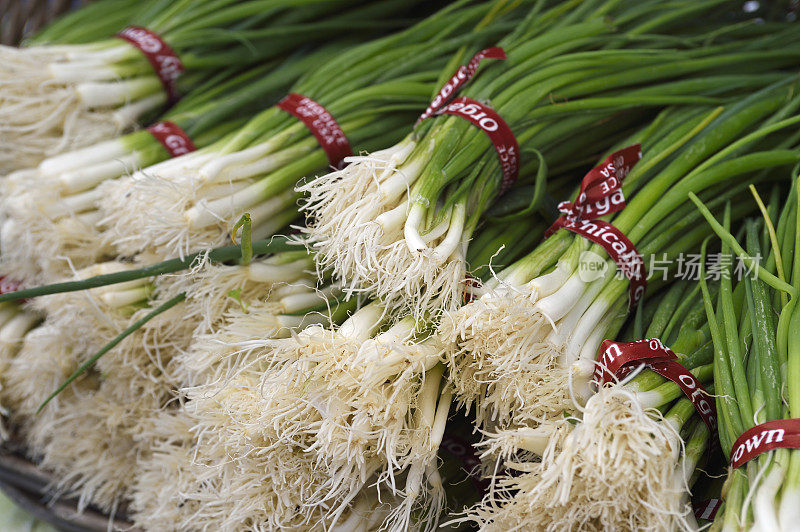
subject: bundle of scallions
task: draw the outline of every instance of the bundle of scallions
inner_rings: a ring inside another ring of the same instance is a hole
[[[19,48],[0,47],[0,87],[0,134],[3,138],[0,154],[0,174],[35,166],[45,157],[87,146],[116,135],[152,118],[164,108],[223,69],[235,66],[243,67],[289,53],[301,46],[336,36],[355,23],[371,27],[396,25],[391,18],[402,14],[406,8],[402,2],[387,0],[363,6],[351,0],[287,2],[260,0],[178,1],[149,0],[138,3],[135,14],[115,31],[131,28],[128,39],[109,37],[92,42],[40,44]],[[115,2],[101,3],[92,10],[95,17],[116,9]]]
[[[725,458],[731,465],[722,491],[723,503],[712,526],[712,530],[792,530],[797,527],[798,514],[797,500],[800,457],[796,448],[797,421],[800,411],[797,388],[800,357],[798,339],[800,316],[796,309],[800,262],[797,251],[799,231],[797,166],[791,172],[791,189],[776,189],[767,202],[759,201],[763,216],[746,222],[736,238],[727,219],[718,222],[699,198],[692,198],[721,240],[723,253],[731,253],[750,264],[757,275],[739,276],[729,267],[720,281],[719,294],[710,291],[705,282],[701,283],[714,346],[714,369],[719,417],[719,439]],[[779,444],[774,448],[762,448],[769,443]]]
[[[484,443],[484,456],[501,460],[501,472],[493,480],[496,484],[478,505],[470,509],[463,520],[476,522],[482,530],[507,530],[519,526],[527,530],[697,530],[688,501],[691,487],[699,475],[698,469],[708,465],[709,445],[714,437],[677,384],[646,368],[621,381],[601,385],[576,415],[549,422],[535,429],[525,428],[506,433],[505,438]],[[659,339],[679,355],[678,361],[711,391],[713,348],[699,287],[696,283],[678,282],[661,295],[653,299],[622,336],[624,340]],[[704,394],[705,401],[712,403],[714,398]]]

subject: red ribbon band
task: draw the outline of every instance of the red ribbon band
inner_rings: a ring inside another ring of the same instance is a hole
[[[289,113],[301,121],[315,137],[327,156],[331,166],[338,169],[342,169],[344,158],[352,155],[352,149],[342,129],[333,117],[323,106],[309,98],[296,93],[291,93],[277,104],[279,108]]]
[[[186,70],[176,53],[160,36],[144,27],[134,26],[129,26],[117,34],[118,37],[128,42],[141,51],[150,63],[163,86],[167,95],[169,103],[173,103],[179,99],[179,94],[177,88],[177,79]]]
[[[592,220],[569,220],[564,216],[558,218],[545,234],[545,239],[560,228],[576,233],[601,246],[609,255],[623,274],[629,279],[629,307],[633,309],[643,296],[647,286],[646,273],[642,257],[635,248],[633,244],[618,228],[607,222],[598,219]]]
[[[619,269],[630,280],[629,295],[629,307],[633,308],[640,300],[646,289],[646,273],[643,260],[633,244],[622,232],[610,223],[597,219],[602,216],[620,211],[625,207],[626,203],[621,187],[624,178],[641,158],[641,145],[635,144],[610,154],[605,161],[588,172],[582,181],[578,197],[574,203],[566,201],[558,205],[559,209],[562,214],[545,233],[545,239],[562,228],[580,235],[601,246],[614,261]]]
[[[462,86],[466,84],[475,74],[482,60],[487,58],[492,59],[506,59],[506,55],[502,47],[490,47],[475,54],[468,64],[460,66],[456,72],[444,85],[433,99],[431,103],[417,120],[415,126],[425,119],[435,114],[435,112],[447,103],[451,97],[455,96]]]
[[[500,161],[502,173],[502,180],[500,190],[500,194],[504,193],[517,178],[519,171],[519,148],[516,138],[508,125],[497,112],[486,105],[467,97],[460,97],[435,112],[433,116],[446,115],[454,115],[465,119],[486,133],[497,152]]]
[[[749,429],[739,436],[732,447],[730,459],[732,468],[738,468],[752,459],[765,452],[781,448],[800,449],[800,419],[781,419],[766,422]]]
[[[558,207],[565,217],[577,219],[593,219],[622,210],[626,204],[621,187],[624,178],[641,158],[641,144],[635,144],[609,154],[605,161],[588,172],[582,181],[578,197],[574,203],[566,201],[561,203]]]
[[[168,121],[165,121],[154,124],[146,129],[167,151],[172,158],[197,150],[195,146],[187,134],[175,123]]]
[[[695,376],[676,360],[678,356],[657,339],[646,339],[633,342],[617,342],[606,339],[601,345],[595,375],[596,380],[600,383],[608,382],[614,378],[622,378],[637,366],[641,364],[678,385],[684,394],[692,403],[695,409],[708,427],[712,435],[716,433],[717,421],[716,406],[711,396]]]

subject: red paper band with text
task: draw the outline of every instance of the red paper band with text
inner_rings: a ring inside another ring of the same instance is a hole
[[[187,134],[179,126],[172,122],[165,121],[154,124],[146,129],[167,151],[172,158],[197,150],[195,146]]]
[[[618,342],[606,340],[601,344],[597,367],[595,371],[595,379],[600,383],[607,382],[615,378],[622,378],[639,365],[643,364],[653,371],[677,384],[685,395],[691,402],[711,432],[715,435],[717,424],[716,406],[713,399],[696,377],[682,365],[676,361],[677,355],[657,339],[646,339],[633,342]]]
[[[604,162],[592,169],[583,179],[578,197],[574,203],[566,201],[559,204],[559,210],[562,214],[545,233],[545,239],[562,228],[580,235],[601,246],[616,264],[619,269],[630,281],[629,296],[629,307],[633,308],[640,300],[644,293],[647,285],[644,261],[632,243],[621,231],[611,224],[596,218],[622,210],[626,204],[621,186],[624,178],[641,158],[641,146],[636,144],[617,151],[609,155]]]
[[[418,119],[415,125],[420,123],[421,121],[434,115],[436,111],[446,104],[475,74],[482,60],[487,58],[494,59],[506,59],[506,55],[502,47],[491,47],[478,52],[467,65],[462,65],[456,72],[440,90],[426,109]]]
[[[451,115],[458,116],[467,120],[486,133],[498,154],[502,172],[502,178],[500,194],[506,191],[517,178],[519,171],[519,148],[516,138],[507,123],[500,117],[498,113],[489,107],[475,100],[465,97],[459,97],[434,113],[435,116],[444,115]]]
[[[329,112],[321,105],[309,98],[295,93],[291,93],[278,103],[278,107],[299,119],[309,129],[325,152],[331,166],[338,169],[342,168],[344,159],[352,154],[352,149],[342,129]]]
[[[636,306],[644,294],[647,285],[644,261],[630,240],[618,229],[610,223],[598,219],[592,220],[569,220],[565,217],[559,217],[549,230],[547,236],[556,230],[562,228],[580,235],[601,246],[608,254],[616,264],[618,268],[629,280],[629,307],[632,308]]]
[[[566,201],[559,204],[558,209],[566,218],[583,219],[593,219],[622,210],[626,205],[621,186],[624,178],[642,157],[640,144],[634,144],[610,154],[605,161],[588,172],[582,181],[578,197],[574,203]]]
[[[714,520],[717,512],[721,506],[721,500],[716,498],[715,498],[702,501],[694,505],[694,514],[697,519],[712,521]]]
[[[739,436],[732,447],[730,459],[732,468],[738,468],[750,460],[765,452],[781,448],[800,449],[800,419],[783,419],[765,422],[750,429]]]
[[[179,99],[179,94],[177,88],[177,79],[185,70],[184,66],[175,52],[160,36],[146,28],[135,26],[129,26],[116,35],[118,37],[128,42],[141,51],[150,63],[163,86],[168,97],[168,102],[173,103]]]

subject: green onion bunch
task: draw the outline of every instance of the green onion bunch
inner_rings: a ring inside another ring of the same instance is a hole
[[[732,253],[752,265],[757,275],[737,276],[730,269],[720,281],[720,292],[715,295],[702,283],[705,304],[714,345],[714,368],[720,424],[719,441],[726,459],[732,461],[737,453],[734,444],[745,431],[766,422],[800,417],[797,387],[797,377],[800,366],[798,335],[800,320],[796,304],[800,266],[798,260],[798,207],[797,166],[792,171],[791,187],[776,188],[765,203],[755,194],[763,217],[749,220],[734,237],[728,220],[717,221],[699,198],[692,198],[721,240],[723,252]],[[787,530],[795,528],[798,516],[797,502],[800,456],[795,449],[780,448],[757,456],[736,469],[730,468],[723,490],[723,504],[712,526],[713,530]],[[744,444],[744,448],[756,447],[752,439]],[[763,442],[764,436],[756,436],[756,440]]]
[[[481,530],[505,530],[518,526],[533,530],[600,530],[623,529],[648,530],[696,530],[697,526],[688,501],[692,485],[708,462],[710,441],[715,438],[678,385],[645,367],[621,381],[602,385],[574,415],[550,421],[538,427],[499,431],[483,442],[484,457],[499,460],[500,469],[492,479],[494,485],[479,504],[469,509],[464,519],[478,524]],[[659,339],[678,354],[678,361],[713,393],[713,345],[702,302],[700,287],[695,283],[677,282],[652,301],[622,336],[623,340]],[[713,404],[713,396],[705,399]]]

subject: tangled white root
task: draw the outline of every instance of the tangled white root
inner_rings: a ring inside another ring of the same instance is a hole
[[[439,360],[439,350],[429,345],[400,349],[373,339],[365,343],[313,325],[290,339],[243,342],[248,358],[246,370],[239,366],[237,374],[218,382],[187,390],[187,408],[196,418],[195,431],[215,457],[213,467],[206,464],[207,476],[234,475],[245,479],[257,473],[237,472],[239,467],[258,468],[258,479],[268,474],[270,480],[261,482],[261,505],[269,503],[272,511],[250,505],[250,512],[259,509],[258,522],[269,519],[273,529],[281,518],[290,526],[344,519],[354,499],[372,482],[377,482],[378,488],[392,494],[397,503],[385,516],[387,526],[405,530],[412,520],[412,510],[437,515],[443,504],[443,489],[426,465],[435,465],[436,446],[431,447],[429,430],[414,427],[414,410],[424,382],[424,371]],[[217,512],[209,507],[217,496],[197,495],[197,512]],[[405,474],[415,464],[421,476],[401,488]],[[234,519],[228,514],[245,515],[230,508],[212,519]],[[251,501],[255,495],[241,495]]]
[[[6,198],[3,204],[7,218],[3,223],[0,233],[0,247],[2,251],[2,270],[17,279],[32,285],[53,283],[68,276],[72,269],[82,269],[114,255],[114,246],[101,241],[98,214],[94,211],[57,214],[56,210],[64,206],[58,191],[43,185],[35,191],[25,191]]]
[[[690,509],[686,502],[687,488],[681,468],[682,440],[669,424],[659,419],[658,411],[645,411],[630,392],[618,385],[603,389],[588,401],[583,418],[566,436],[553,439],[544,452],[540,463],[513,463],[508,466],[518,473],[501,479],[497,490],[470,512],[469,518],[479,524],[482,530],[646,530],[655,531],[692,530]]]
[[[184,213],[187,207],[199,199],[201,184],[196,175],[207,158],[202,151],[187,154],[141,170],[129,176],[101,184],[98,188],[102,195],[99,207],[104,228],[103,237],[105,241],[114,243],[123,255],[134,255],[140,252],[151,253],[160,258],[183,256],[204,247],[216,247],[225,241],[225,231],[210,231],[210,241],[205,242],[205,246],[195,246],[196,241],[190,231]]]
[[[147,445],[136,441],[142,438],[140,423],[163,406],[148,393],[133,395],[120,392],[121,381],[112,377],[101,382],[96,390],[89,387],[90,379],[83,379],[80,384],[62,392],[57,401],[48,405],[44,412],[27,420],[24,427],[29,453],[40,461],[40,466],[53,472],[58,480],[54,488],[57,493],[78,497],[80,510],[91,503],[112,514],[121,502],[127,499],[137,472],[137,458],[147,452]]]
[[[460,238],[456,247],[443,258],[435,248],[448,234],[447,230],[433,231],[422,239],[430,238],[426,249],[412,251],[405,239],[403,229],[408,211],[407,187],[415,180],[421,169],[415,161],[402,166],[414,148],[414,143],[407,139],[394,147],[368,155],[347,158],[349,165],[343,169],[317,178],[298,188],[309,196],[302,208],[307,217],[307,226],[303,229],[309,246],[317,251],[320,269],[329,269],[343,282],[346,292],[373,295],[386,302],[387,306],[398,310],[398,315],[429,310],[454,309],[460,305],[465,287],[466,271],[463,243]]]
[[[7,46],[0,50],[0,61],[3,65],[4,74],[0,77],[0,135],[4,140],[0,149],[0,175],[24,168],[34,167],[48,156],[85,146],[117,135],[122,129],[131,124],[119,124],[113,117],[113,112],[88,109],[84,104],[75,86],[55,81],[47,67],[51,63],[39,53],[29,53],[33,48],[10,51]]]
[[[276,195],[268,200],[260,201],[256,194],[243,200],[252,207],[236,208],[234,197],[256,181],[251,178],[227,181],[206,180],[200,177],[200,172],[217,154],[210,150],[200,150],[144,169],[126,178],[105,183],[99,187],[103,196],[100,205],[102,222],[106,228],[104,240],[115,244],[123,254],[145,252],[163,259],[223,245],[229,240],[232,228],[245,210],[251,213],[254,239],[267,238],[296,218],[296,198],[293,191]]]
[[[3,386],[8,377],[8,369],[11,363],[15,358],[21,347],[24,339],[28,332],[39,324],[41,317],[38,313],[20,309],[15,303],[7,302],[0,305],[0,416],[6,416],[9,412],[3,405]],[[0,417],[0,442],[8,438],[8,431]]]
[[[303,458],[303,453],[290,450],[283,453],[270,450],[266,455],[258,450],[267,443],[255,434],[247,441],[249,452],[243,452],[244,448],[232,448],[222,445],[219,433],[208,428],[223,422],[205,418],[215,414],[190,406],[191,412],[183,410],[163,415],[154,426],[152,450],[140,460],[132,507],[135,524],[145,530],[173,530],[196,529],[198,521],[209,529],[224,531],[254,530],[325,531],[376,530],[390,510],[393,500],[389,494],[383,494],[378,500],[373,492],[366,490],[359,492],[334,526],[329,507],[309,507],[302,502],[306,490],[313,490],[322,480]]]
[[[519,288],[503,286],[497,289],[487,292],[480,298],[443,317],[439,333],[450,346],[447,362],[458,400],[468,407],[475,405],[478,424],[485,426],[523,426],[561,417],[563,413],[573,411],[574,405],[569,391],[570,369],[561,364],[560,347],[549,341],[548,337],[555,325],[535,308],[536,294],[524,286]]]

